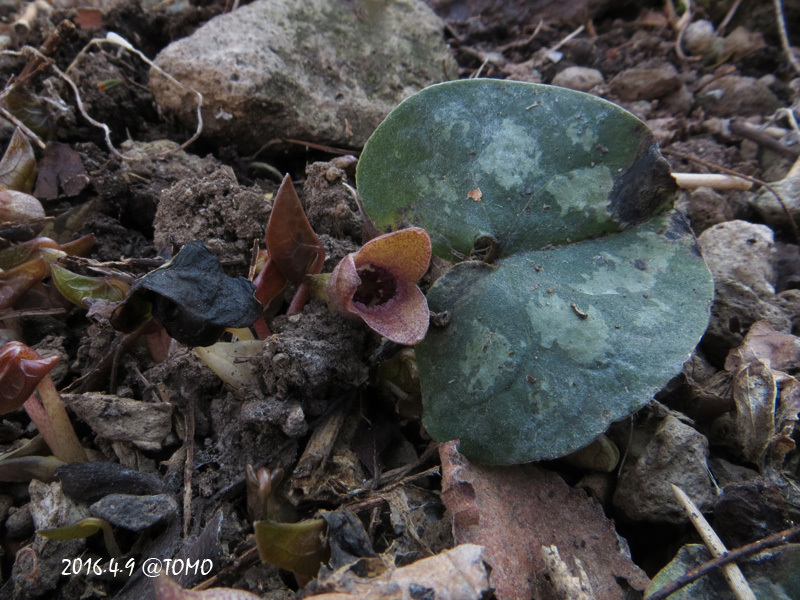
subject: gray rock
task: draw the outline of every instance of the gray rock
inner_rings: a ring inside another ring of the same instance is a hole
[[[177,514],[178,506],[175,500],[170,496],[165,494],[142,496],[123,494],[114,494],[106,496],[89,507],[90,515],[104,519],[113,525],[137,532],[142,531],[158,523],[172,518]]]
[[[724,278],[736,281],[748,287],[758,294],[769,297],[775,293],[775,275],[772,264],[774,252],[774,233],[769,227],[738,220],[721,223],[709,228],[698,237],[703,255],[716,281]]]
[[[710,323],[702,342],[703,348],[721,362],[729,350],[742,344],[745,335],[752,324],[760,320],[767,321],[777,332],[790,333],[792,329],[792,321],[780,307],[776,296],[766,300],[746,286],[733,280],[725,278],[715,281],[715,298],[712,307]]]
[[[772,230],[764,225],[758,225],[742,221],[728,221],[709,228],[699,236],[699,242],[705,259],[714,277],[715,285],[715,297],[708,329],[703,340],[703,346],[710,354],[722,359],[729,349],[740,345],[749,327],[758,320],[767,320],[778,332],[791,332],[791,320],[777,304],[775,293],[775,274],[773,266],[774,247]]]
[[[235,144],[241,152],[253,152],[274,138],[292,138],[343,147],[360,147],[385,116],[402,100],[430,84],[458,75],[457,66],[443,40],[444,23],[420,0],[354,3],[348,0],[257,0],[251,4],[212,19],[191,36],[172,43],[157,56],[156,63],[167,72],[203,94],[204,136],[220,144]],[[195,127],[196,96],[170,83],[163,75],[152,69],[149,86],[163,111],[177,116],[189,127]]]
[[[686,28],[683,38],[683,43],[685,51],[690,55],[703,56],[711,55],[715,50],[715,46],[719,41],[715,31],[714,25],[708,20],[698,20],[693,22]]]
[[[697,235],[715,225],[731,220],[734,215],[734,209],[721,194],[708,187],[700,187],[688,193],[688,214],[694,230]]]
[[[588,92],[595,86],[604,82],[604,78],[601,72],[596,69],[577,66],[571,66],[558,73],[552,80],[552,84],[580,91]]]
[[[763,188],[757,195],[753,201],[753,205],[766,223],[776,228],[786,229],[790,228],[789,219],[780,202],[768,189]],[[786,177],[779,181],[770,184],[783,200],[789,213],[796,223],[800,223],[800,175]]]
[[[646,100],[653,100],[673,93],[683,85],[678,73],[672,65],[667,64],[659,68],[632,68],[621,71],[610,82],[610,91],[624,101]]]
[[[705,437],[670,414],[663,420],[641,455],[633,464],[624,469],[619,479],[612,504],[632,520],[677,523],[686,522],[688,518],[672,492],[671,484],[675,484],[688,494],[703,511],[712,507],[715,499],[715,491],[707,470],[708,442]]]
[[[762,115],[769,115],[781,107],[781,103],[768,87],[768,81],[749,77],[731,75],[716,79],[700,90],[695,96],[697,100],[709,116],[728,117]]]

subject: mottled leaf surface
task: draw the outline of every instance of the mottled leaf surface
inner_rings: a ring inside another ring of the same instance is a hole
[[[456,265],[434,284],[428,295],[430,310],[450,313],[450,325],[433,329],[417,348],[426,428],[436,440],[461,439],[461,452],[477,461],[508,464],[560,457],[587,445],[613,421],[624,418],[645,404],[682,366],[707,326],[714,287],[693,236],[679,214],[666,214],[673,200],[674,183],[650,130],[633,115],[610,103],[588,95],[551,86],[494,80],[464,80],[430,87],[398,106],[368,141],[358,167],[359,190],[369,216],[384,230],[411,224],[427,228],[438,256],[479,258]]]

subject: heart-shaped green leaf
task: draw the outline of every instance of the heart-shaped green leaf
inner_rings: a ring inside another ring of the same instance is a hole
[[[713,291],[712,279],[680,214],[665,214],[673,202],[674,181],[650,131],[635,116],[604,100],[557,87],[496,80],[466,80],[432,86],[399,105],[367,142],[358,169],[359,190],[368,213],[383,230],[411,224],[428,228],[436,253],[445,258],[472,256],[485,260],[459,263],[436,282],[427,295],[431,312],[450,312],[450,325],[433,329],[417,348],[426,429],[438,441],[461,439],[460,451],[474,460],[505,464],[560,457],[587,445],[613,421],[624,418],[645,404],[680,368],[707,326]]]

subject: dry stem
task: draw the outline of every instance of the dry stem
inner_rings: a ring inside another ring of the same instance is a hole
[[[695,527],[709,550],[714,557],[719,557],[727,553],[727,549],[716,533],[703,516],[701,512],[685,492],[675,485],[671,484],[672,490],[686,511],[692,523]],[[723,566],[723,572],[734,594],[738,600],[756,600],[756,597],[738,566],[734,563],[730,563]]]

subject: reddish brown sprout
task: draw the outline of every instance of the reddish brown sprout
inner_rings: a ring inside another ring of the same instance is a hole
[[[65,462],[79,462],[86,461],[87,457],[76,435],[49,373],[58,361],[58,357],[43,358],[31,348],[19,342],[10,342],[0,349],[0,414],[8,413],[23,406],[55,456]],[[41,401],[33,394],[34,390],[38,391]]]

